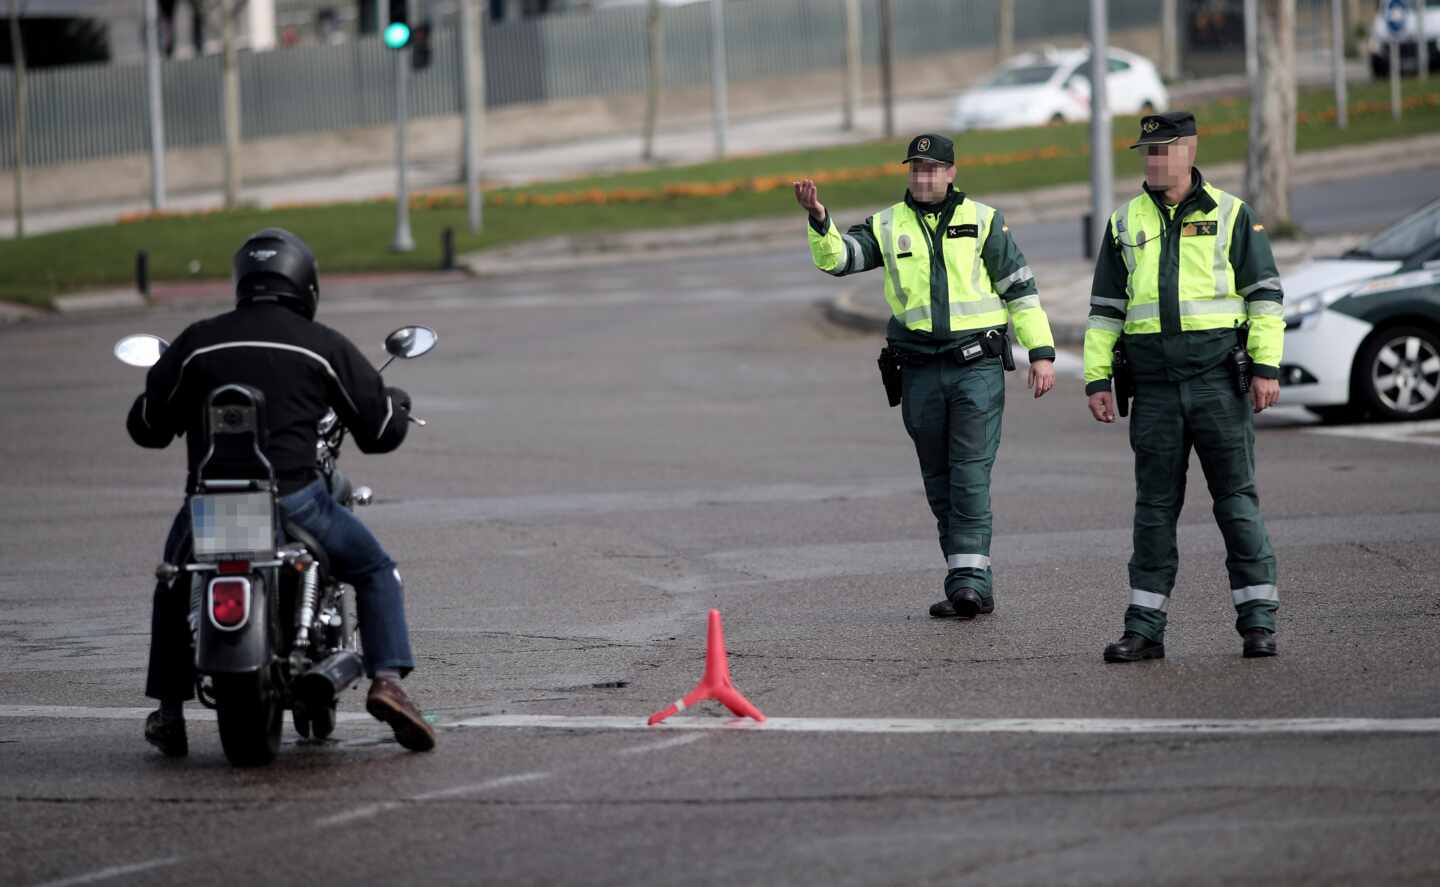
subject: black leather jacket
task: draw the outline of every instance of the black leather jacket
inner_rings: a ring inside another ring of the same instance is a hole
[[[196,465],[205,457],[204,402],[210,392],[223,384],[246,384],[264,393],[268,438],[263,451],[274,467],[281,495],[300,489],[316,477],[317,423],[328,407],[333,407],[363,453],[384,453],[398,448],[408,429],[409,396],[399,389],[385,387],[380,374],[349,340],[333,330],[275,302],[248,302],[235,310],[191,325],[175,341],[148,372],[145,392],[136,399],[126,422],[131,437],[141,446],[164,449],[177,435],[188,437],[187,491],[193,491]]]

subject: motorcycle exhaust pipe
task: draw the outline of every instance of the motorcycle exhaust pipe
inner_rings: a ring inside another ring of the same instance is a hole
[[[315,707],[326,707],[343,691],[360,679],[364,673],[363,659],[359,654],[350,650],[341,650],[328,657],[305,672],[297,681],[297,694],[309,705]]]

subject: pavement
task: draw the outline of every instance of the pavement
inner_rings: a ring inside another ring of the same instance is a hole
[[[1057,365],[1057,390],[1036,402],[1018,372],[1007,377],[1004,441],[993,479],[997,612],[970,622],[929,620],[944,567],[900,411],[887,409],[874,368],[875,337],[827,324],[814,308],[838,283],[810,267],[802,239],[767,250],[489,275],[329,283],[320,316],[377,361],[387,332],[416,321],[440,331],[435,352],[386,370],[427,420],[395,454],[369,456],[347,446],[341,464],[377,498],[361,515],[400,564],[418,667],[405,686],[437,722],[439,749],[410,755],[346,693],[334,741],[303,742],[289,729],[273,766],[239,772],[224,762],[213,722],[191,704],[189,758],[165,760],[140,740],[152,566],[182,490],[183,451],[135,448],[122,424],[144,375],[109,355],[114,340],[140,330],[171,336],[215,306],[185,297],[141,310],[63,315],[0,328],[0,399],[11,434],[0,435],[7,480],[0,521],[0,846],[7,885],[368,884],[961,884],[1434,883],[1440,834],[1440,672],[1435,429],[1317,425],[1293,407],[1260,416],[1256,447],[1262,503],[1281,567],[1280,657],[1241,659],[1218,535],[1197,466],[1178,535],[1182,558],[1165,660],[1122,667],[1100,661],[1124,611],[1134,476],[1124,428],[1090,421],[1073,352]],[[709,609],[722,611],[733,682],[769,719],[749,726],[707,702],[648,729],[644,719],[690,689],[701,674]]]

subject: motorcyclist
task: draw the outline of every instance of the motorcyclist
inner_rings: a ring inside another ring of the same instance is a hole
[[[435,733],[398,682],[414,668],[404,611],[402,579],[396,565],[361,521],[334,500],[315,466],[318,420],[333,407],[363,453],[384,453],[399,447],[409,426],[410,397],[403,390],[385,386],[379,373],[346,337],[314,320],[319,298],[318,265],[302,239],[280,228],[266,228],[249,237],[233,257],[236,309],[187,327],[148,372],[145,389],[131,408],[126,427],[137,445],[163,449],[176,436],[187,437],[188,466],[187,493],[196,491],[196,467],[205,458],[204,400],[213,389],[226,384],[247,385],[263,393],[268,437],[262,449],[275,470],[279,503],[287,519],[312,535],[324,548],[335,576],[355,587],[366,672],[371,678],[366,710],[392,727],[397,741],[408,750],[425,751],[435,747]],[[188,754],[182,702],[193,697],[195,679],[190,647],[188,574],[181,573],[178,582],[156,584],[146,696],[160,700],[160,708],[146,717],[145,738],[169,757]],[[164,551],[167,564],[186,563],[191,523],[183,506],[172,524]]]

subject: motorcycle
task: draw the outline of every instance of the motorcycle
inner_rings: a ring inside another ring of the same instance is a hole
[[[238,767],[269,764],[279,751],[284,711],[291,710],[295,729],[303,738],[327,739],[336,728],[338,697],[364,675],[355,590],[332,575],[325,550],[306,531],[283,518],[273,468],[265,456],[264,394],[242,385],[224,385],[207,394],[204,410],[207,456],[196,469],[196,490],[186,499],[192,526],[186,563],[157,566],[156,579],[172,583],[185,574],[190,581],[190,620],[198,700],[216,712],[222,746],[227,759]],[[316,466],[334,499],[346,509],[370,504],[374,494],[367,486],[354,487],[337,465],[346,430],[332,409],[317,424]],[[415,359],[435,348],[439,337],[429,327],[409,326],[395,330],[384,341],[389,358],[380,369],[382,373],[396,359]],[[162,337],[141,334],[124,337],[114,347],[116,358],[131,366],[152,367],[169,344]],[[408,420],[422,427],[428,423],[412,414]]]

